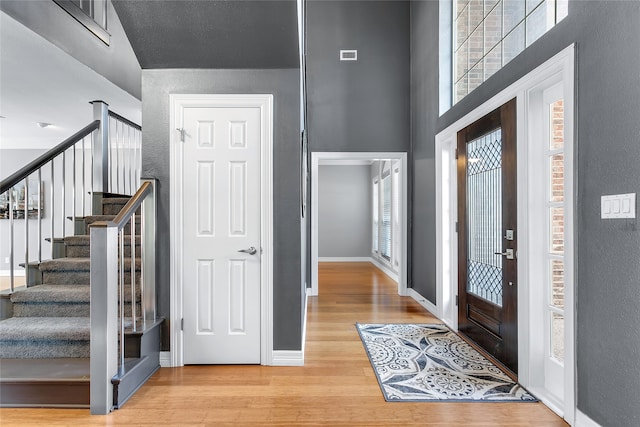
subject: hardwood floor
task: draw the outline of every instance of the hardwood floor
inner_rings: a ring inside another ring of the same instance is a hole
[[[10,277],[6,276],[0,276],[0,292],[3,291],[7,291],[9,290],[11,286],[11,282]],[[23,276],[15,276],[14,279],[14,288],[24,287],[25,283],[25,277]]]
[[[161,369],[123,408],[107,416],[90,416],[88,410],[0,409],[0,426],[56,425],[111,426],[173,425],[188,426],[301,425],[348,426],[565,426],[564,421],[540,403],[419,403],[385,402],[355,327],[355,322],[368,323],[436,323],[436,319],[409,297],[398,297],[395,283],[369,263],[322,263],[319,269],[320,284],[318,297],[309,298],[305,367],[215,366],[194,366]]]

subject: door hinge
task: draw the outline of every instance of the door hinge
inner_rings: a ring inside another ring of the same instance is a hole
[[[459,306],[459,297],[460,296],[456,295],[455,300],[455,306]]]
[[[455,232],[458,233],[459,231],[459,224],[457,221],[455,224]]]
[[[184,329],[184,318],[181,318],[180,326],[180,330],[183,331]]]
[[[455,150],[455,159],[458,159],[459,157],[459,152],[457,148]]]
[[[183,142],[185,141],[185,129],[183,128],[176,128],[176,129],[180,134],[180,141]]]

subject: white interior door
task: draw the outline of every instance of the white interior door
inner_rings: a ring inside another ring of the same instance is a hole
[[[261,172],[261,113],[259,107],[228,108],[200,106],[182,109],[183,165],[182,193],[184,202],[182,231],[183,241],[182,277],[184,326],[183,347],[185,364],[257,364],[261,362],[261,241]]]

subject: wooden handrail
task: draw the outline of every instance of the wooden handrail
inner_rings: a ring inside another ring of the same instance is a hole
[[[112,221],[119,229],[123,228],[137,210],[142,204],[146,196],[153,191],[153,186],[151,182],[145,180],[141,185],[137,192],[133,195]]]

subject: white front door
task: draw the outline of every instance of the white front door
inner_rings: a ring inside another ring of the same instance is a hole
[[[260,107],[216,107],[203,105],[182,108],[183,165],[182,196],[183,204],[182,245],[183,329],[184,364],[259,364],[261,360],[261,117]]]

